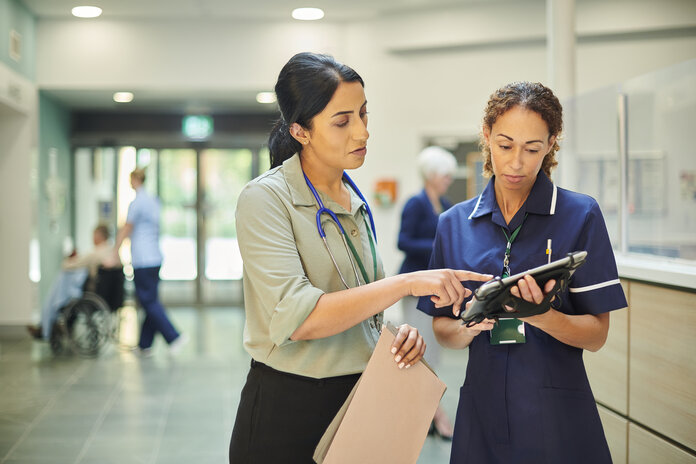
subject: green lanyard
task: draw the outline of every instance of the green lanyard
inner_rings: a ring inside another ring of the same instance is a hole
[[[363,277],[365,284],[369,283],[370,281],[362,261],[350,239],[347,235],[344,229],[343,233],[345,237],[352,254],[356,261]],[[368,234],[371,252],[373,260],[373,275],[375,281],[377,278],[377,260],[375,247],[372,236],[370,228],[363,213],[363,220]],[[359,281],[357,285],[360,285]]]
[[[511,274],[509,266],[509,262],[511,251],[511,246],[521,229],[523,224],[527,217],[526,213],[521,224],[514,230],[509,237],[504,227],[500,227],[507,240],[507,242],[503,264],[503,272],[502,277],[504,278],[510,276]]]

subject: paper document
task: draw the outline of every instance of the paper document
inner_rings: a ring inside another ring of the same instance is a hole
[[[416,463],[438,404],[446,389],[445,385],[423,360],[407,369],[399,369],[390,350],[397,330],[391,325],[384,329],[365,370],[351,393],[322,438],[314,453],[314,460],[319,464],[373,464],[396,463],[401,464]]]

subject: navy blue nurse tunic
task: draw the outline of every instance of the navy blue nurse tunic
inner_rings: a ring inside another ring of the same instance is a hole
[[[529,324],[525,324],[526,344],[490,345],[490,333],[484,331],[471,342],[465,382],[461,388],[450,463],[454,464],[473,463],[611,463],[611,458],[584,366],[583,350],[563,343]],[[506,240],[501,227],[509,234],[525,221],[511,248],[510,269],[513,274],[547,263],[546,251],[547,239],[552,239],[552,259],[561,258],[571,251],[584,250],[588,252],[586,263],[576,271],[567,290],[561,296],[560,311],[569,315],[598,314],[626,307],[627,303],[619,281],[613,253],[603,217],[595,200],[588,196],[556,187],[544,173],[540,172],[527,200],[507,225],[496,202],[493,178],[480,196],[456,205],[441,215],[429,268],[468,269],[501,276]],[[451,308],[436,308],[428,298],[420,298],[418,308],[433,316],[452,316]]]
[[[407,201],[402,211],[400,232],[398,238],[398,248],[405,253],[405,258],[398,273],[405,273],[427,269],[431,256],[433,243],[438,223],[439,214],[435,212],[425,190],[423,190],[418,194],[412,197]],[[440,197],[439,201],[443,212],[453,206],[446,197]]]

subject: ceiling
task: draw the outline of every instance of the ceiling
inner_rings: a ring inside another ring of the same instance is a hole
[[[62,89],[41,90],[69,108],[76,110],[86,111],[101,110],[105,111],[183,113],[207,113],[211,114],[226,113],[237,113],[252,114],[277,113],[277,104],[260,104],[256,102],[256,92],[250,91],[211,90],[189,91],[184,94],[180,92],[168,91],[128,89],[133,91],[135,97],[133,101],[127,104],[113,102],[114,89],[88,90]]]
[[[460,6],[464,4],[487,3],[501,0],[353,0],[349,1],[329,0],[260,0],[253,2],[246,0],[23,0],[24,4],[39,18],[69,18],[71,9],[75,6],[86,4],[102,7],[103,11],[102,18],[175,19],[225,19],[288,20],[292,9],[300,7],[321,7],[325,12],[327,21],[351,21],[374,18],[399,12]]]
[[[470,5],[506,2],[511,0],[309,0],[259,0],[254,2],[247,0],[21,0],[40,19],[90,21],[72,17],[71,9],[75,6],[88,4],[101,7],[104,11],[100,19],[157,21],[198,19],[202,21],[211,20],[292,21],[290,14],[293,8],[312,6],[321,7],[325,12],[324,21],[338,23],[360,21],[387,17],[394,14],[423,11],[430,11]],[[121,89],[110,88],[85,90],[67,89],[42,89],[68,107],[77,110],[188,112],[276,113],[276,104],[261,105],[255,101],[255,91],[230,91],[226,89],[205,89],[184,94],[154,89],[130,89],[135,95],[133,102],[126,104],[115,103],[112,99],[113,92]]]
[[[118,20],[133,19],[159,21],[188,19],[278,21],[291,21],[291,10],[297,7],[315,6],[323,8],[326,15],[324,21],[339,22],[366,20],[400,12],[452,7],[458,5],[501,0],[353,0],[349,2],[334,0],[261,0],[254,2],[246,0],[23,0],[23,3],[40,19],[72,19],[71,7],[87,4],[101,7],[103,11],[101,18]],[[52,90],[45,91],[70,108],[80,110],[135,111],[216,112],[246,112],[253,113],[276,112],[276,104],[261,105],[256,102],[254,92],[238,92],[207,90],[183,95],[165,91],[132,89],[136,95],[134,101],[126,105],[113,102],[112,96],[115,89],[91,90]],[[72,18],[77,22],[85,19]]]

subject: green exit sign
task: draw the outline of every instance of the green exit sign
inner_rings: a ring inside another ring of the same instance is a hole
[[[213,119],[211,116],[197,115],[192,115],[190,116],[185,116],[182,121],[182,131],[184,136],[189,139],[196,140],[203,140],[207,139],[212,135],[214,126],[213,125]]]

